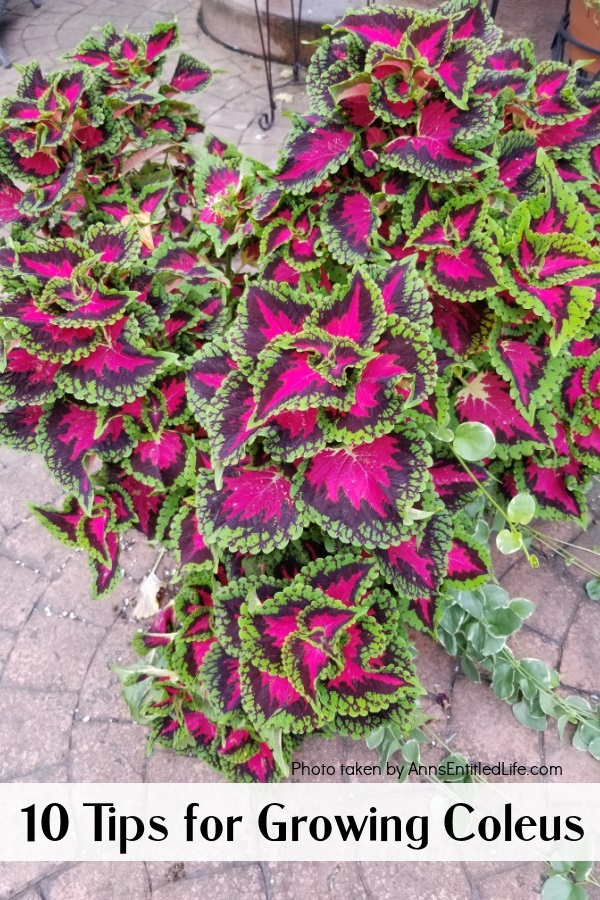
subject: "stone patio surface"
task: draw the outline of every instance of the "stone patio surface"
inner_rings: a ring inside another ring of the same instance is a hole
[[[27,504],[59,501],[62,492],[39,460],[0,447],[0,780],[10,782],[203,782],[218,777],[200,761],[159,751],[146,758],[146,730],[131,723],[110,664],[134,660],[128,643],[139,625],[131,616],[139,583],[156,561],[156,552],[135,534],[126,536],[122,583],[110,599],[94,604],[89,598],[89,578],[85,559],[52,539],[32,517]],[[314,896],[334,900],[511,900],[539,896],[544,868],[537,864],[290,864],[257,864],[84,864],[0,863],[0,899],[43,900],[191,900],[205,896],[213,900],[308,900]],[[266,106],[263,67],[258,60],[236,54],[209,40],[197,27],[197,7],[178,0],[93,0],[45,0],[38,11],[25,0],[13,0],[12,11],[1,23],[0,40],[14,62],[23,64],[36,56],[47,69],[92,28],[109,22],[140,31],[176,13],[181,27],[184,47],[224,71],[198,100],[209,129],[267,162],[273,162],[287,130],[287,119],[278,117],[271,132],[264,134],[255,119]],[[562,766],[562,781],[599,782],[600,763],[557,740],[554,728],[541,735],[518,726],[509,707],[496,700],[487,686],[473,684],[460,675],[451,659],[430,640],[416,635],[420,676],[429,692],[424,706],[438,721],[437,730],[443,740],[475,762],[516,761],[528,766]],[[518,655],[540,657],[559,668],[566,691],[599,700],[600,605],[587,599],[583,586],[587,577],[550,554],[534,576],[523,558],[500,558],[496,568],[506,590],[537,602],[539,608],[514,643]],[[546,56],[564,0],[501,0],[498,20],[510,37],[523,33],[534,38],[540,59]],[[308,739],[295,758],[310,765],[378,762],[361,741]],[[600,494],[597,490],[588,531],[584,535],[578,526],[552,526],[549,531],[588,549],[600,544]],[[280,88],[279,106],[304,108],[303,89]],[[19,78],[15,69],[0,70],[0,94],[10,93]],[[440,747],[429,747],[424,754],[430,762],[444,755]],[[437,698],[448,697],[443,709]]]

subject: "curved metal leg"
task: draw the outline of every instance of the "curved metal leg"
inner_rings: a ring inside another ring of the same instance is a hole
[[[31,0],[32,4],[35,8],[40,8],[42,4],[41,5],[41,0]]]
[[[268,130],[272,127],[274,120],[276,108],[274,97],[272,64],[271,51],[271,41],[270,0],[266,0],[266,18],[265,29],[263,29],[263,23],[259,7],[258,0],[254,0],[259,35],[266,77],[269,103],[269,110],[261,114],[258,120],[259,127],[263,130]]]
[[[293,67],[293,80],[295,84],[299,84],[300,56],[300,33],[302,17],[302,4],[303,0],[299,0],[298,11],[296,16],[295,4],[294,0],[290,0],[291,6],[292,27],[293,37],[294,58]]]

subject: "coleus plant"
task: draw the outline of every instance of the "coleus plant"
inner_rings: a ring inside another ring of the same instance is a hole
[[[16,448],[39,452],[67,494],[63,509],[37,507],[38,518],[65,543],[88,550],[97,597],[113,589],[119,574],[119,534],[131,526],[175,552],[177,592],[134,644],[145,660],[120,674],[134,718],[151,726],[152,741],[201,757],[232,779],[270,780],[285,775],[291,753],[305,733],[364,735],[388,722],[407,734],[419,692],[406,626],[434,634],[451,597],[493,581],[482,500],[506,518],[498,546],[512,553],[523,546],[522,529],[533,515],[586,522],[585,492],[600,465],[598,248],[600,88],[578,89],[573,71],[560,63],[536,63],[529,40],[503,42],[482,1],[454,0],[428,12],[380,6],[350,13],[337,23],[316,50],[308,73],[309,115],[296,117],[274,173],[214,138],[190,142],[203,127],[178,94],[202,89],[212,77],[207,67],[183,53],[168,84],[153,86],[178,35],[173,25],[158,25],[150,35],[118,35],[111,27],[76,48],[67,71],[44,78],[35,63],[24,70],[17,97],[5,100],[0,123],[0,210],[12,233],[0,250],[0,335],[6,360],[0,378],[0,438]]]

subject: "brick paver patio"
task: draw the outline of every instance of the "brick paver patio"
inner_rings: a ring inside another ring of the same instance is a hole
[[[159,751],[146,758],[146,730],[131,723],[110,664],[134,659],[128,642],[139,625],[131,616],[139,583],[155,562],[157,553],[134,534],[127,536],[123,561],[125,576],[112,598],[95,604],[88,597],[89,576],[84,557],[61,546],[31,516],[27,503],[59,501],[61,491],[38,459],[0,448],[0,710],[0,781],[181,782],[214,780],[217,776],[200,761]],[[536,864],[185,864],[152,863],[78,864],[0,863],[0,900],[147,900],[191,900],[205,896],[215,900],[305,900],[315,896],[354,900],[513,900],[540,895],[542,867]],[[23,0],[13,0],[13,13],[2,22],[0,38],[12,60],[21,64],[36,56],[47,69],[93,27],[110,21],[137,31],[177,13],[185,46],[216,68],[226,70],[199,99],[208,128],[266,162],[273,162],[287,129],[287,119],[281,117],[267,136],[256,125],[256,116],[267,106],[261,62],[233,53],[210,41],[197,27],[197,7],[178,0],[125,0],[45,0],[39,11]],[[561,765],[563,781],[599,782],[600,763],[558,741],[553,730],[543,735],[519,727],[509,708],[495,700],[489,688],[466,681],[440,647],[417,635],[420,674],[429,693],[424,706],[437,718],[440,736],[474,761],[516,760],[526,765]],[[507,591],[536,601],[539,607],[513,648],[519,655],[540,657],[559,668],[566,690],[597,702],[600,689],[597,660],[600,641],[600,606],[586,598],[583,577],[556,557],[543,558],[535,576],[522,558],[499,558],[497,570]],[[563,5],[562,0],[539,0],[535,3],[502,0],[499,19],[509,35],[528,34],[534,37],[540,58],[548,55],[551,37]],[[378,762],[361,741],[308,739],[295,758],[309,765]],[[585,536],[577,526],[561,526],[552,532],[585,547],[600,545],[600,492],[596,491],[590,526]],[[0,93],[9,93],[19,78],[15,69],[0,70]],[[303,108],[303,92],[284,88],[280,104]],[[432,761],[442,752],[434,746],[425,752]],[[449,699],[443,710],[436,698],[444,693]]]

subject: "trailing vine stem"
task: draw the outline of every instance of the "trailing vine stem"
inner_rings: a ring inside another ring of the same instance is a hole
[[[524,533],[559,555],[569,563],[573,564],[594,578],[600,577],[600,569],[595,569],[573,554],[569,554],[554,544],[562,544],[568,546],[576,547],[576,545],[553,538],[526,524],[518,528],[512,520],[507,516],[506,512],[484,486],[478,481],[465,461],[453,448],[454,454],[460,464],[488,502],[506,522],[511,532],[516,535]],[[538,565],[537,556],[529,553],[528,548],[523,544],[521,548],[527,559],[535,569]],[[594,555],[600,556],[600,552],[595,551],[584,548],[576,548]]]
[[[393,734],[393,726],[383,726],[371,734],[366,741],[371,748],[380,748],[380,763],[389,761],[396,753],[400,752],[404,761],[399,777],[399,781],[405,781],[413,764],[419,767],[419,776],[434,784],[457,783],[475,781],[482,784],[491,784],[484,776],[469,772],[469,762],[467,757],[459,751],[454,751],[429,724],[430,720],[424,718],[407,737]],[[586,886],[598,888],[600,884],[592,872],[593,862],[567,862],[549,861],[538,854],[539,861],[545,863],[549,869],[542,888],[542,900],[549,900],[557,896],[571,897],[570,890],[575,887],[580,889],[574,897],[584,898]],[[421,767],[420,754],[420,743],[439,744],[448,754],[433,773],[429,771],[430,767]],[[464,768],[464,774],[444,777],[437,774],[451,758]],[[563,888],[564,894],[554,894],[554,879],[563,883],[558,886]],[[390,753],[390,738],[392,742]]]
[[[510,519],[502,508],[492,496],[475,477],[462,457],[457,452],[453,447],[454,454],[458,461],[486,499],[496,510],[500,514],[507,524],[512,534],[521,536],[521,532]],[[528,548],[522,543],[521,548],[532,568],[537,568],[539,564],[537,558],[534,554],[530,554]]]

